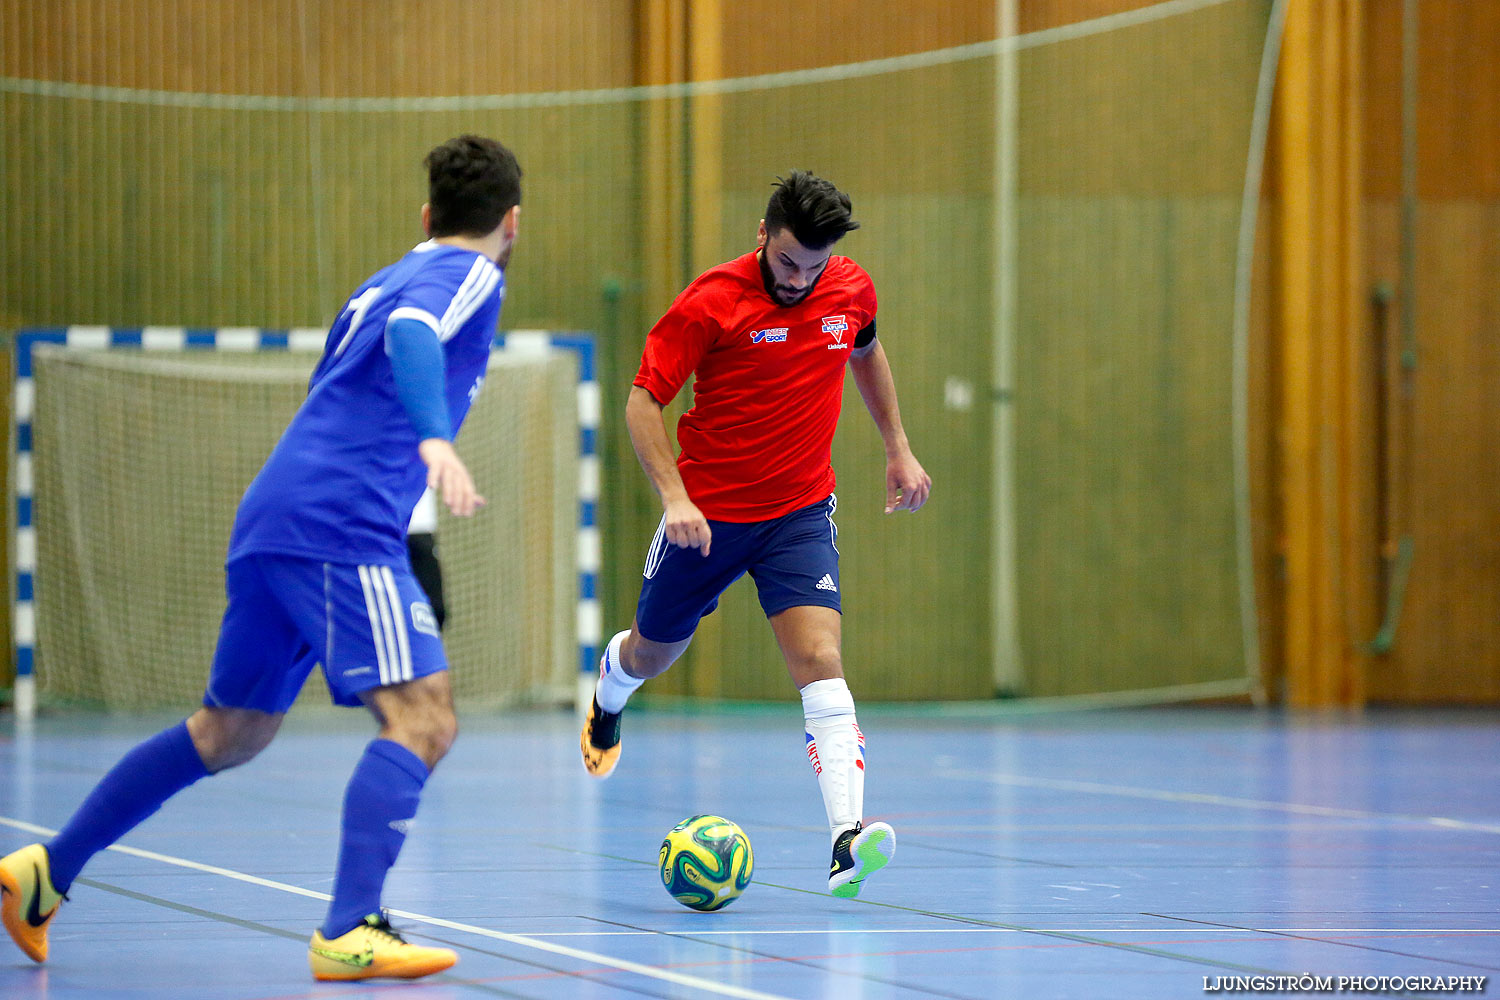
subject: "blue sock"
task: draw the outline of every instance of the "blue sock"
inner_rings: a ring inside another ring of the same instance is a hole
[[[377,739],[370,743],[356,766],[346,788],[339,855],[332,902],[321,933],[330,940],[351,930],[368,915],[379,911],[383,883],[404,842],[409,823],[416,815],[421,791],[430,771],[420,758],[405,747],[391,740]]]
[[[106,774],[60,832],[45,845],[50,861],[50,873],[54,888],[65,893],[91,856],[112,844],[159,809],[168,798],[208,774],[184,722],[159,733],[133,748]]]

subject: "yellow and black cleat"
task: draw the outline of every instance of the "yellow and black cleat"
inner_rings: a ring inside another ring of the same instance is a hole
[[[50,876],[50,860],[44,845],[33,844],[0,859],[0,918],[12,938],[25,954],[38,963],[44,962],[48,955],[47,927],[66,897],[54,889]]]
[[[607,777],[614,769],[620,757],[621,723],[621,713],[610,713],[601,709],[596,699],[592,699],[581,733],[580,743],[584,764],[590,774],[599,778]]]
[[[415,979],[445,970],[455,964],[458,956],[453,950],[408,944],[380,913],[367,916],[363,922],[348,932],[331,940],[325,939],[320,930],[315,932],[309,945],[308,960],[314,979],[322,981],[339,981],[381,978]]]

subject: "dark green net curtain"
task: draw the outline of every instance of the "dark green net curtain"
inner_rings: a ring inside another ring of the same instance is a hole
[[[873,274],[880,300],[879,331],[895,370],[906,428],[936,487],[919,515],[884,516],[881,444],[851,382],[837,444],[846,662],[862,699],[974,699],[996,694],[1069,695],[1245,681],[1249,674],[1239,589],[1232,406],[1236,256],[1258,81],[1271,0],[1178,2],[1030,37],[895,60],[691,87],[422,100],[317,100],[114,91],[7,79],[0,100],[4,139],[4,323],[304,327],[328,322],[357,281],[420,238],[421,155],[462,130],[497,135],[517,151],[527,174],[522,238],[510,274],[505,326],[593,331],[601,340],[604,415],[605,635],[630,622],[644,553],[660,511],[637,468],[618,415],[649,324],[697,271],[750,248],[772,179],[793,166],[814,169],[851,193],[862,228],[839,246]],[[782,698],[792,693],[748,581],[734,587],[688,657],[653,689],[729,698]]]

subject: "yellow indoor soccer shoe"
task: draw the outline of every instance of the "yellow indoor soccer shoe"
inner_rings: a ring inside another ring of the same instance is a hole
[[[38,963],[44,962],[48,954],[47,927],[66,897],[54,889],[50,876],[50,861],[44,845],[33,844],[0,859],[0,918],[12,938],[25,954]]]
[[[363,922],[348,932],[331,940],[325,939],[320,930],[314,932],[309,946],[308,959],[314,978],[321,981],[339,981],[378,978],[415,979],[448,969],[456,963],[458,955],[452,950],[410,945],[390,926],[383,913],[367,915]]]
[[[596,699],[592,699],[581,733],[580,742],[584,764],[589,774],[599,778],[607,777],[614,769],[620,757],[621,723],[621,713],[607,712],[601,709]]]

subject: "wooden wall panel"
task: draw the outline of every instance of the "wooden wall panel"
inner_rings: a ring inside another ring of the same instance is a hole
[[[995,5],[992,1],[927,4],[918,11],[904,0],[834,0],[812,5],[792,0],[767,0],[757,3],[724,3],[722,13],[723,37],[732,41],[724,46],[723,75],[731,78],[876,59],[989,40],[995,37]]]
[[[1160,0],[1018,0],[1018,28],[1022,33],[1047,29],[1151,6]]]
[[[1392,493],[1394,534],[1412,537],[1414,556],[1393,650],[1371,661],[1368,685],[1371,699],[1390,702],[1494,702],[1500,699],[1500,503],[1500,378],[1500,282],[1500,203],[1446,202],[1421,206],[1415,319],[1419,350],[1410,397],[1395,383],[1390,391],[1395,440]],[[1372,279],[1399,288],[1399,209],[1392,203],[1375,203],[1366,209],[1370,239],[1367,263]],[[1388,368],[1393,379],[1399,379],[1399,341],[1392,344]]]
[[[500,5],[446,0],[72,0],[68,3],[4,0],[3,13],[6,38],[3,72],[6,76],[142,89],[291,96],[403,96],[487,94],[617,87],[633,83],[636,57],[634,3],[590,0],[518,0]]]
[[[723,74],[729,78],[890,57],[986,41],[997,37],[997,1],[985,0],[914,5],[902,0],[835,0],[811,6],[791,0],[770,0],[752,4],[724,4],[722,13],[724,37],[734,41],[725,46]],[[1151,6],[1160,0],[1017,0],[1017,29],[1024,34]]]
[[[1500,3],[1465,0],[1420,0],[1420,107],[1418,141],[1421,157],[1419,192],[1424,199],[1500,199],[1500,58]]]
[[[1494,702],[1500,699],[1500,502],[1500,290],[1500,78],[1493,54],[1500,49],[1500,5],[1459,0],[1422,0],[1418,5],[1417,173],[1410,287],[1402,264],[1401,145],[1402,3],[1398,0],[1372,0],[1364,59],[1367,72],[1365,166],[1367,190],[1364,277],[1369,291],[1382,285],[1393,290],[1387,358],[1391,474],[1386,485],[1392,537],[1410,536],[1415,555],[1393,650],[1369,662],[1368,689],[1373,700],[1396,702]],[[1400,309],[1411,308],[1416,349],[1409,394],[1402,390]]]
[[[1500,198],[1500,63],[1495,57],[1496,40],[1500,38],[1500,3],[1465,0],[1420,0],[1418,6],[1419,70],[1418,147],[1420,151],[1419,194],[1424,199],[1474,198],[1484,200]],[[1364,149],[1367,191],[1374,202],[1397,199],[1400,188],[1402,32],[1402,0],[1368,0],[1369,30],[1366,48],[1366,111],[1369,121]]]

